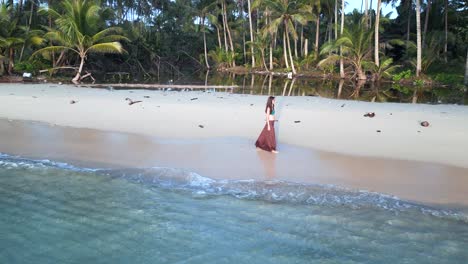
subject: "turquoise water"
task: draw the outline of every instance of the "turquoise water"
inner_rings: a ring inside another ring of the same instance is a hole
[[[228,181],[214,181],[186,171],[164,168],[117,170],[98,170],[82,169],[49,161],[35,161],[2,155],[0,159],[0,263],[468,263],[468,217],[460,212],[430,208],[401,201],[393,197],[372,193],[346,190],[327,186],[310,186],[280,182]]]

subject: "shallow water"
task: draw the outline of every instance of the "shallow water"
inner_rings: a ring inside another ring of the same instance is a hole
[[[190,84],[204,85],[218,85],[237,86],[238,88],[225,90],[227,91],[239,94],[271,95],[278,96],[317,96],[326,98],[352,100],[372,102],[412,103],[435,104],[449,104],[468,105],[468,92],[464,89],[453,87],[419,86],[389,82],[377,82],[357,83],[351,80],[342,81],[329,79],[311,78],[299,78],[291,80],[283,77],[275,77],[267,75],[254,75],[248,74],[244,75],[210,72],[209,74],[201,73],[198,75],[189,74],[181,76],[165,76],[166,79],[142,81],[145,83],[173,84],[192,85]],[[102,82],[114,83],[119,82],[127,83],[132,80],[122,80],[112,78],[108,79],[103,79]],[[133,88],[118,88],[116,89],[134,89]]]
[[[48,161],[33,161],[4,155],[0,157],[0,263],[468,263],[468,219],[465,213],[411,204],[392,197],[325,186],[298,185],[283,182],[215,181],[189,172],[167,168],[115,170],[90,170]]]

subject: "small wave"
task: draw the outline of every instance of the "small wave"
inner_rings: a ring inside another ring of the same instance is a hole
[[[137,183],[160,188],[189,191],[198,198],[208,196],[227,195],[241,199],[256,200],[277,203],[284,203],[342,207],[348,207],[352,209],[377,208],[396,212],[409,211],[417,211],[424,214],[468,222],[468,214],[459,211],[434,208],[402,200],[395,196],[360,190],[353,190],[332,185],[304,184],[281,181],[230,180],[217,180],[205,177],[193,172],[181,169],[160,167],[146,168],[116,169],[99,169],[81,168],[65,163],[46,160],[32,160],[0,153],[0,168],[7,169],[41,169],[54,168],[81,173],[91,173],[102,176],[123,179]]]
[[[47,159],[38,160],[30,159],[23,158],[19,156],[12,156],[4,153],[0,153],[0,168],[6,169],[23,168],[29,169],[46,168],[55,168],[79,172],[94,172],[100,169],[82,168],[78,167],[68,164],[68,163],[52,161]]]
[[[468,222],[468,215],[458,211],[440,209],[401,200],[395,196],[366,191],[343,188],[332,185],[304,184],[281,181],[230,180],[217,180],[201,176],[199,174],[181,169],[158,167],[144,169],[106,170],[96,171],[111,177],[124,178],[130,181],[162,188],[185,190],[191,192],[198,197],[214,195],[227,195],[242,199],[257,200],[278,203],[304,204],[326,206],[345,206],[353,209],[370,208],[378,208],[395,212],[410,211],[418,211],[424,214],[439,217],[446,217],[457,220]]]

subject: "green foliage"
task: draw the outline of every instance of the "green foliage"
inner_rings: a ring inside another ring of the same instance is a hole
[[[21,73],[22,72],[28,72],[32,73],[37,74],[39,70],[40,70],[45,68],[49,66],[40,60],[31,60],[29,61],[23,61],[15,64],[14,70],[17,72]]]
[[[362,64],[366,70],[369,70],[374,73],[376,79],[380,81],[381,78],[392,79],[394,71],[401,66],[399,65],[393,65],[393,60],[392,58],[388,58],[382,57],[379,66],[378,66],[373,62],[366,61]]]
[[[414,81],[414,85],[421,87],[424,86],[425,82],[423,79],[418,79]]]
[[[398,82],[398,81],[408,79],[412,77],[412,73],[411,70],[406,70],[404,71],[403,71],[394,75],[393,76],[393,81]]]
[[[363,68],[364,64],[366,64],[366,60],[370,60],[370,54],[372,50],[371,43],[373,33],[371,30],[367,30],[363,24],[363,19],[360,23],[352,24],[349,28],[345,28],[341,37],[334,41],[324,44],[320,52],[321,55],[327,57],[319,62],[318,66],[322,67],[323,65],[327,65],[331,63],[334,63],[341,59],[344,59],[346,63],[351,64],[355,71],[355,75],[360,79],[365,79]],[[343,53],[342,56],[337,55],[338,51],[341,47]]]
[[[78,83],[86,58],[89,53],[123,53],[124,51],[119,41],[129,40],[122,35],[122,29],[119,27],[108,27],[103,29],[105,21],[101,20],[101,9],[96,1],[89,0],[66,0],[62,2],[63,14],[53,9],[41,9],[41,12],[54,18],[57,25],[57,29],[50,28],[48,33],[43,36],[49,41],[50,46],[38,50],[32,55],[40,54],[47,55],[53,53],[69,51],[78,55],[81,61],[77,74],[73,81]]]
[[[443,84],[452,84],[450,85],[462,84],[464,79],[464,76],[460,74],[446,73],[437,73],[434,79],[436,81]]]

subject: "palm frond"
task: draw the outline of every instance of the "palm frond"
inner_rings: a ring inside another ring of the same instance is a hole
[[[341,56],[334,54],[333,54],[320,61],[319,62],[317,65],[318,67],[322,67],[328,65],[333,64],[340,60],[341,58]]]
[[[110,35],[99,39],[99,41],[93,41],[93,43],[102,43],[111,42],[126,41],[130,42],[130,38],[129,40],[127,37],[120,35]]]
[[[96,44],[92,46],[87,49],[87,52],[98,53],[110,53],[119,54],[125,52],[125,51],[122,47],[122,45],[118,42],[110,42],[106,43],[102,43]]]
[[[122,34],[123,32],[122,28],[118,27],[111,27],[106,29],[105,29],[93,35],[92,38],[93,42],[103,42],[101,39],[107,36],[111,35],[115,33],[118,34]]]
[[[60,52],[64,50],[71,50],[79,54],[79,52],[69,47],[65,46],[50,46],[38,50],[31,55],[31,57],[34,57],[38,55],[42,55],[46,54],[47,55],[51,52]]]

